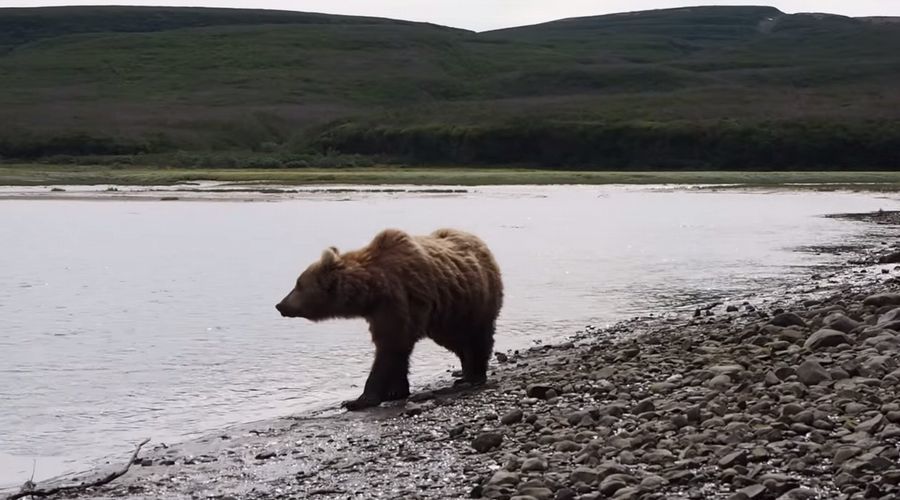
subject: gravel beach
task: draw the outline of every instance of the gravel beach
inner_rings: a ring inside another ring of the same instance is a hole
[[[892,238],[878,248],[854,254],[844,270],[813,276],[805,283],[774,283],[767,296],[744,297],[700,308],[636,318],[607,328],[587,327],[564,343],[495,354],[487,387],[420,390],[409,401],[354,414],[336,410],[237,426],[182,444],[150,443],[126,475],[105,486],[62,498],[262,499],[267,498],[316,499],[376,498],[409,499],[478,498],[526,500],[604,499],[900,499],[900,277],[897,212],[838,216],[880,225]],[[132,451],[123,449],[123,457],[109,459],[113,469]]]

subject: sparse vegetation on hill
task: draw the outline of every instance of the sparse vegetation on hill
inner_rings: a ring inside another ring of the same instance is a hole
[[[897,168],[900,164],[900,63],[892,47],[900,46],[900,24],[884,20],[815,15],[786,15],[771,7],[698,7],[581,18],[484,33],[385,19],[255,10],[130,7],[71,7],[0,10],[0,157],[55,162],[75,157],[146,155],[139,163],[176,156],[197,158],[196,166],[209,166],[209,158],[231,158],[228,166],[256,166],[262,157],[266,166],[298,166],[298,154],[309,164],[361,153],[381,162],[503,164],[597,168]]]

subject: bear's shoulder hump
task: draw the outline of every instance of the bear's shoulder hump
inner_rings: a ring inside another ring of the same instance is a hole
[[[411,240],[409,235],[403,231],[398,229],[389,228],[383,230],[377,234],[369,246],[373,250],[383,250],[402,244],[410,242]]]

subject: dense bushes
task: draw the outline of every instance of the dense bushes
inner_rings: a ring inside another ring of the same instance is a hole
[[[76,132],[53,135],[41,136],[23,132],[10,133],[0,138],[0,158],[5,157],[23,159],[32,159],[57,155],[83,156],[88,155],[132,155],[148,152],[153,146],[148,142],[129,139],[101,136],[83,132]]]
[[[137,140],[108,138],[79,133],[38,138],[24,133],[14,140],[0,138],[0,157],[63,164],[149,165],[215,168],[281,168],[347,166],[364,166],[394,162],[425,164],[503,165],[593,169],[708,169],[712,170],[825,169],[900,169],[900,121],[817,122],[809,121],[744,123],[729,121],[713,123],[641,122],[604,123],[531,121],[496,125],[373,126],[350,122],[315,131],[312,137],[302,141],[275,143],[264,149],[231,143],[225,150],[209,146],[183,151],[162,139]]]
[[[29,160],[37,163],[54,165],[125,167],[133,166],[140,167],[150,166],[207,169],[255,169],[355,167],[369,167],[387,163],[389,161],[373,156],[310,153],[306,154],[281,153],[263,154],[241,151],[179,151],[172,153],[153,153],[137,155],[54,155]],[[22,160],[14,158],[10,161],[15,163]]]
[[[389,155],[420,163],[507,164],[624,169],[658,168],[667,169],[791,169],[796,168],[879,169],[900,167],[900,121],[837,123],[804,121],[743,124],[732,122],[709,124],[639,122],[619,123],[561,123],[541,122],[495,126],[427,126],[406,128],[349,124],[339,126],[323,134],[318,143],[319,148],[345,153]]]

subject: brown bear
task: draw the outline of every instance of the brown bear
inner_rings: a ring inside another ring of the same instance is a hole
[[[378,405],[382,402],[406,398],[409,394],[408,370],[410,356],[417,341],[426,336],[456,354],[461,359],[463,378],[458,381],[477,385],[485,382],[488,363],[492,351],[495,325],[503,300],[501,273],[494,257],[484,242],[475,235],[452,229],[440,229],[428,235],[412,236],[395,228],[381,231],[364,249],[341,253],[333,246],[325,250],[319,261],[312,264],[298,277],[294,288],[275,308],[284,316],[319,321],[334,318],[365,318],[377,351],[362,396],[343,405],[351,411]]]

